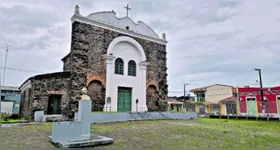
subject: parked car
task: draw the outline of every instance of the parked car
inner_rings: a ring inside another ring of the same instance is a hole
[[[221,114],[217,111],[213,111],[215,112],[211,112],[210,115],[217,116],[219,116]]]

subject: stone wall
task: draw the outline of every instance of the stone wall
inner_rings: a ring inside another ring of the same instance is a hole
[[[35,116],[33,115],[35,111],[44,111],[45,114],[47,114],[48,108],[48,104],[49,96],[52,95],[62,95],[61,104],[60,103],[61,112],[62,114],[66,114],[68,110],[68,89],[70,76],[70,72],[58,72],[60,73],[55,73],[40,75],[30,78],[31,82],[31,87],[29,88],[24,89],[22,92],[24,98],[22,104],[23,105],[22,112],[23,116]]]
[[[63,71],[71,71],[71,66],[70,57],[70,53],[67,55],[62,59],[63,63]]]
[[[79,94],[80,89],[86,85],[86,78],[87,74],[89,74],[106,78],[106,62],[102,56],[107,53],[107,49],[112,40],[120,36],[127,36],[120,33],[97,27],[91,25],[78,22],[74,22],[72,25],[72,38],[70,59],[71,65],[71,88],[70,86],[71,94],[71,104],[78,100]],[[156,43],[146,40],[138,38],[132,37],[133,38],[140,43],[144,50],[146,55],[147,60],[150,64],[147,68],[147,82],[152,81],[156,83],[159,88],[159,99],[157,104],[168,104],[160,102],[166,100],[168,91],[167,78],[166,50],[166,46],[161,44]],[[101,92],[106,92],[104,91],[98,91]]]

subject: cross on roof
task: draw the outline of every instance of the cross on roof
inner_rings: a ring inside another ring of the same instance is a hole
[[[123,7],[127,9],[127,18],[128,16],[128,11],[132,9],[130,8],[129,7],[128,3],[127,6]]]

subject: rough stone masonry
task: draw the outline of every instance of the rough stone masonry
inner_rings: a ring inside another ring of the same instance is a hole
[[[106,61],[102,56],[106,54],[108,47],[112,40],[120,36],[129,36],[124,34],[87,24],[75,21],[72,25],[71,50],[69,54],[62,59],[64,64],[63,71],[65,72],[57,73],[53,73],[45,75],[40,75],[40,78],[36,76],[28,79],[21,87],[23,95],[28,90],[30,90],[29,96],[23,98],[22,103],[21,112],[26,116],[33,115],[34,111],[41,110],[47,112],[48,104],[47,94],[58,92],[61,94],[63,99],[60,104],[61,112],[71,117],[73,117],[78,108],[77,103],[80,99],[80,91],[84,86],[88,86],[88,94],[93,101],[93,111],[102,111],[105,103],[106,77]],[[167,108],[167,102],[166,102],[168,90],[167,77],[167,63],[166,65],[167,58],[166,45],[156,43],[148,40],[132,37],[131,37],[141,44],[144,49],[148,63],[146,80],[147,82],[147,103],[148,111],[165,111]],[[26,86],[29,81],[30,86]]]

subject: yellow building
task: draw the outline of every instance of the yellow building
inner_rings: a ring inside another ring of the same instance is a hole
[[[186,111],[186,110],[184,106],[184,102],[182,102],[178,100],[177,100],[174,98],[169,98],[167,99],[168,105],[168,111],[175,111],[179,112]]]
[[[195,111],[199,114],[207,114],[220,112],[220,106],[219,101],[226,98],[234,96],[236,92],[236,90],[233,86],[218,84],[208,86],[194,89],[190,90],[195,94],[195,101],[193,102],[195,105]]]

